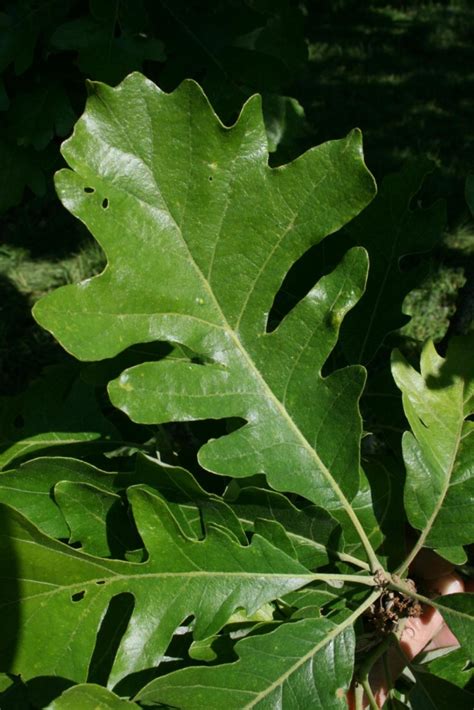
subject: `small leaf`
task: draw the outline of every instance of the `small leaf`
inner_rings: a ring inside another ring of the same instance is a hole
[[[58,698],[48,705],[47,710],[76,710],[90,708],[96,710],[125,710],[140,707],[135,703],[121,698],[105,688],[95,684],[79,684],[68,689]]]
[[[224,707],[239,708],[277,708],[310,707],[315,710],[342,709],[347,707],[346,695],[352,675],[354,648],[353,630],[343,623],[340,627],[325,619],[307,619],[291,624],[286,624],[267,634],[249,637],[237,643],[234,649],[240,659],[234,663],[215,667],[188,668],[154,680],[138,693],[136,700],[144,704],[163,703],[187,710],[201,710],[205,707],[211,710],[220,710]]]
[[[472,471],[472,461],[474,454],[474,425],[467,418],[473,411],[472,390],[474,379],[472,352],[473,337],[468,336],[454,341],[444,359],[438,355],[432,343],[426,344],[421,357],[421,374],[414,370],[397,351],[393,356],[392,372],[397,386],[402,390],[404,409],[412,430],[403,436],[403,452],[407,473],[405,492],[405,503],[409,522],[422,533],[411,558],[422,545],[439,549],[469,544],[474,538],[474,477]]]

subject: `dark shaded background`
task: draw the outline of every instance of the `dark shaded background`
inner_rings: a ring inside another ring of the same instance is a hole
[[[408,309],[415,314],[407,335],[420,341],[429,335],[440,341],[447,330],[457,302],[463,300],[472,252],[472,225],[464,198],[464,181],[473,168],[474,64],[474,10],[470,2],[355,2],[351,0],[294,3],[283,0],[227,0],[219,3],[178,0],[20,0],[7,3],[0,15],[0,231],[0,392],[10,395],[19,391],[46,366],[66,357],[50,337],[34,324],[29,311],[36,299],[49,290],[99,271],[103,262],[99,248],[57,201],[52,182],[53,173],[63,163],[58,148],[84,107],[86,77],[115,84],[132,70],[141,70],[169,92],[183,79],[190,76],[201,82],[224,122],[234,121],[243,101],[255,91],[263,92],[266,123],[278,147],[271,157],[272,164],[285,162],[314,144],[343,136],[356,125],[363,130],[367,164],[378,180],[420,155],[432,158],[437,166],[417,199],[427,205],[440,196],[447,200],[449,224],[444,241],[429,258],[428,277],[409,298]]]

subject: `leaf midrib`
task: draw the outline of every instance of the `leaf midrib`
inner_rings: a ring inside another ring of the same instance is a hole
[[[371,544],[360,522],[343,492],[337,482],[312,446],[290,416],[284,406],[274,393],[248,352],[244,347],[238,335],[230,325],[213,290],[195,259],[185,238],[182,230],[171,210],[165,196],[159,187],[154,169],[134,146],[129,135],[124,132],[122,127],[116,118],[109,103],[102,101],[105,105],[115,124],[119,126],[122,134],[125,138],[134,155],[139,156],[150,172],[153,177],[157,193],[161,199],[163,206],[173,224],[184,248],[188,255],[189,261],[215,309],[224,329],[233,342],[235,348],[241,355],[246,363],[248,370],[252,373],[263,391],[275,406],[281,417],[311,457],[340,502],[348,517],[351,521],[362,543],[374,572],[380,566]],[[155,206],[150,204],[131,192],[127,191],[120,187],[115,186],[120,192],[124,192],[134,199],[154,210]],[[286,235],[301,211],[299,207],[292,215],[287,227],[282,231]],[[185,223],[186,219],[185,211],[183,211],[180,222]],[[271,170],[270,166],[265,166],[267,170]]]
[[[125,581],[136,580],[147,582],[154,579],[169,578],[212,578],[216,577],[254,579],[268,578],[272,580],[281,579],[301,580],[302,584],[308,584],[315,580],[315,575],[309,574],[284,573],[268,572],[224,572],[220,571],[212,572],[201,570],[189,572],[158,572],[135,574],[117,574],[104,567],[109,575],[111,571],[113,576],[103,579],[104,575],[88,581],[78,581],[68,585],[57,585],[52,582],[19,577],[15,577],[15,581],[27,583],[54,585],[55,589],[26,596],[21,596],[4,604],[0,604],[0,608],[4,609],[8,606],[34,599],[45,597],[51,597],[65,592],[77,590],[84,591],[90,588],[96,589],[97,594],[102,594],[108,589],[110,594],[110,587]],[[100,586],[97,582],[103,582]]]
[[[409,555],[397,572],[400,576],[405,572],[424,544],[430,533],[435,523],[442,506],[451,486],[451,480],[459,449],[462,438],[462,434],[464,423],[464,410],[461,405],[461,410],[456,438],[450,462],[446,472],[445,479],[440,495],[431,515],[417,542],[411,551]],[[463,396],[461,396],[461,401],[463,400]]]
[[[351,626],[360,615],[380,596],[381,592],[378,590],[372,593],[346,620],[342,622],[329,632],[326,637],[319,642],[308,652],[295,663],[276,680],[262,692],[258,693],[251,703],[245,706],[245,710],[252,708],[259,702],[282,684],[303,665],[307,662],[322,648],[343,632],[347,627]]]

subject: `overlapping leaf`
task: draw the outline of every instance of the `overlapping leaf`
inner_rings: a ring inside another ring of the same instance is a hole
[[[85,680],[100,624],[111,599],[124,592],[133,594],[135,602],[132,617],[119,646],[111,674],[111,684],[130,673],[152,667],[159,663],[175,630],[190,614],[195,616],[195,638],[205,638],[219,629],[237,607],[252,613],[267,601],[301,586],[313,579],[306,569],[259,536],[255,536],[249,546],[243,547],[218,528],[211,529],[203,542],[185,537],[163,501],[146,490],[136,486],[128,491],[136,523],[148,554],[148,559],[142,563],[108,560],[85,554],[48,537],[16,511],[2,506],[1,588],[0,607],[5,618],[0,645],[4,668],[27,679],[37,675],[57,675],[80,682]]]
[[[341,344],[349,362],[368,362],[382,343],[387,334],[403,326],[409,319],[402,311],[402,305],[406,296],[420,281],[421,268],[403,269],[402,259],[408,255],[430,251],[440,239],[446,220],[446,206],[440,201],[426,209],[412,208],[412,200],[420,188],[427,173],[432,170],[432,162],[425,160],[404,166],[400,172],[388,176],[381,182],[379,194],[370,207],[345,230],[348,243],[364,246],[370,254],[370,272],[365,294],[343,325],[341,333]]]
[[[58,538],[67,538],[69,534],[68,527],[62,514],[54,499],[54,487],[61,481],[93,486],[105,493],[113,494],[118,488],[116,481],[116,474],[104,472],[91,465],[81,461],[59,457],[55,458],[41,458],[26,463],[15,469],[0,474],[0,502],[9,505],[24,515],[47,535]]]
[[[211,710],[219,710],[223,707],[272,709],[277,708],[310,707],[316,710],[347,708],[346,694],[351,679],[354,649],[354,633],[350,621],[337,625],[326,619],[306,619],[293,624],[285,624],[271,633],[242,640],[235,647],[240,659],[234,663],[211,668],[201,667],[182,670],[153,681],[137,694],[136,699],[146,706],[161,703],[187,710],[200,710],[205,707]]]
[[[67,447],[80,443],[93,442],[96,449],[112,447],[121,441],[116,429],[100,410],[94,388],[80,381],[77,368],[60,365],[49,369],[23,393],[14,397],[3,397],[0,401],[0,469],[5,468],[35,455],[50,452],[52,448]]]
[[[410,318],[402,312],[403,302],[408,293],[419,284],[425,268],[423,261],[416,266],[408,266],[406,256],[430,251],[440,239],[446,220],[446,207],[440,200],[424,210],[413,206],[414,197],[420,189],[426,176],[433,168],[433,164],[425,159],[405,165],[400,172],[388,175],[382,182],[377,195],[368,208],[346,226],[336,238],[315,247],[295,265],[285,280],[284,286],[275,304],[276,313],[284,313],[299,299],[302,291],[313,283],[315,270],[319,273],[327,273],[339,262],[343,253],[352,247],[359,246],[367,249],[370,256],[370,266],[365,293],[343,322],[339,338],[339,354],[346,362],[366,364],[370,362],[388,334],[406,324]]]
[[[137,709],[139,706],[134,703],[119,697],[105,688],[95,684],[79,684],[67,690],[58,698],[50,704],[48,710],[77,710],[80,708],[94,708],[94,710],[130,710],[133,708]]]
[[[414,370],[398,352],[394,354],[392,373],[403,394],[404,409],[413,433],[405,433],[403,440],[403,451],[407,473],[405,492],[405,506],[410,523],[422,533],[416,549],[422,545],[434,548],[450,558],[459,554],[455,547],[471,543],[474,536],[474,477],[472,471],[472,462],[474,455],[474,426],[468,418],[473,411],[474,374],[472,354],[473,337],[453,339],[445,359],[439,356],[431,343],[426,344],[421,357],[421,373]]]
[[[332,274],[320,280],[274,332],[266,333],[266,319],[277,290],[291,264],[312,245],[340,227],[363,208],[373,195],[373,180],[363,164],[359,132],[312,150],[290,164],[274,170],[268,167],[265,133],[258,98],[248,101],[236,125],[228,130],[220,124],[197,85],[187,81],[169,96],[135,73],[114,90],[98,84],[72,137],[62,150],[72,169],[58,173],[57,189],[65,205],[90,228],[108,255],[108,268],[94,279],[56,291],[36,306],[35,317],[81,360],[111,357],[133,343],[160,340],[182,343],[198,355],[199,361],[163,361],[140,365],[125,372],[109,387],[112,401],[137,421],[148,423],[207,418],[240,417],[247,423],[227,436],[207,443],[200,451],[201,465],[217,473],[242,476],[265,472],[274,488],[296,492],[323,506],[336,501],[349,511],[348,499],[354,497],[359,485],[358,457],[361,426],[357,405],[365,373],[356,367],[338,371],[323,379],[319,373],[336,340],[341,319],[361,294],[365,282],[366,256],[362,249],[351,250]]]

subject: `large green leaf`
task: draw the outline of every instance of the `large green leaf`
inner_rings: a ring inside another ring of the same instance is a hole
[[[341,319],[362,294],[366,272],[366,253],[359,247],[349,252],[332,274],[321,279],[273,332],[266,332],[266,320],[276,292],[290,266],[302,253],[356,215],[374,196],[373,180],[363,164],[360,133],[314,148],[289,165],[270,169],[259,99],[249,99],[232,129],[223,128],[195,82],[184,82],[173,94],[165,94],[139,74],[132,74],[116,90],[97,83],[72,138],[63,145],[63,155],[73,169],[59,172],[56,185],[65,206],[87,224],[107,254],[108,266],[101,275],[77,285],[64,287],[46,297],[35,307],[35,317],[77,357],[88,360],[111,357],[134,343],[161,340],[182,343],[198,355],[198,361],[163,361],[139,365],[123,373],[109,388],[111,400],[135,421],[149,423],[208,418],[241,417],[246,425],[219,439],[209,441],[199,452],[202,466],[217,473],[238,476],[264,472],[274,488],[296,492],[323,506],[341,504],[356,527],[358,522],[348,503],[359,487],[358,459],[361,424],[357,404],[364,382],[364,370],[355,366],[321,377],[321,368],[336,342]]]
[[[195,615],[194,634],[197,639],[207,638],[225,624],[234,610],[241,607],[251,614],[266,602],[308,583],[313,577],[305,568],[259,536],[254,536],[251,544],[245,547],[235,543],[227,533],[217,528],[211,529],[203,542],[186,538],[162,500],[143,488],[135,487],[127,491],[137,526],[148,553],[148,559],[142,563],[108,560],[85,554],[47,536],[15,510],[1,506],[2,541],[0,605],[4,618],[0,648],[2,655],[3,670],[19,673],[26,679],[39,675],[57,675],[79,682],[85,681],[100,624],[111,599],[122,593],[133,593],[135,604],[132,617],[118,649],[110,680],[111,685],[130,673],[152,667],[159,663],[175,630],[190,615]]]
[[[219,710],[224,707],[235,708],[258,708],[262,709],[308,707],[318,710],[333,710],[347,708],[346,694],[352,675],[354,651],[354,634],[350,621],[337,625],[326,619],[307,619],[295,623],[285,624],[270,633],[242,640],[234,647],[240,659],[234,663],[211,668],[203,667],[185,669],[154,680],[138,693],[135,699],[146,706],[161,703],[187,710],[200,710],[205,707],[211,710]]]
[[[474,478],[472,468],[474,452],[474,426],[467,418],[473,412],[474,362],[472,358],[473,336],[453,340],[445,359],[438,355],[432,343],[426,344],[421,357],[421,374],[412,368],[398,352],[394,353],[392,369],[395,381],[402,392],[405,412],[413,433],[405,433],[403,439],[403,452],[407,473],[405,492],[405,505],[410,523],[422,533],[412,555],[423,545],[438,549],[441,555],[445,550],[448,557],[457,552],[449,549],[472,542],[474,535]]]
[[[466,687],[469,684],[471,688],[474,680],[474,670],[468,654],[465,649],[460,647],[426,662],[422,667],[427,667],[430,672],[462,688]]]

